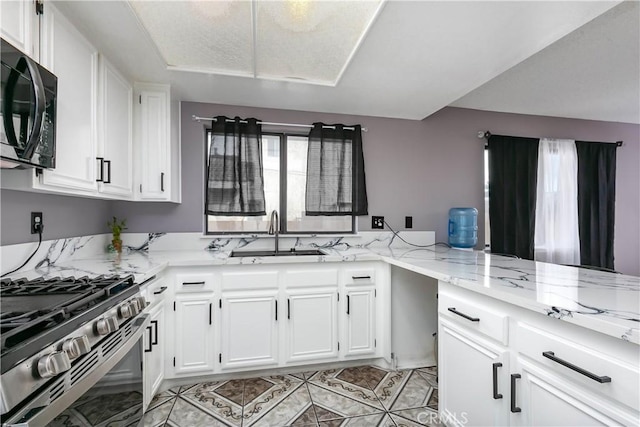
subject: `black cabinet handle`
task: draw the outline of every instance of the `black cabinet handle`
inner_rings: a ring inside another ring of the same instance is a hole
[[[155,295],[161,294],[168,289],[166,288],[168,287],[164,286],[159,289],[159,290],[154,292]]]
[[[349,315],[350,313],[350,297],[351,296],[347,295],[347,307],[346,314]]]
[[[361,279],[368,279],[372,278],[368,275],[366,276],[352,276],[353,281],[354,280]]]
[[[278,319],[278,302],[279,301],[275,300],[275,321],[279,320]]]
[[[472,317],[458,311],[453,307],[449,307],[448,310],[448,311],[452,312],[457,315],[462,317],[473,322],[479,322],[480,319],[478,318]]]
[[[205,285],[205,281],[199,281],[197,282],[182,282],[182,285],[185,286],[192,286]]]
[[[149,323],[151,323],[155,326],[154,331],[154,337],[152,342],[151,343],[152,346],[158,344],[158,321],[156,320],[154,320]]]
[[[591,379],[600,383],[607,383],[611,382],[611,378],[607,376],[599,376],[583,369],[566,361],[555,356],[553,351],[546,351],[541,354],[545,357],[549,359],[581,374]]]
[[[149,332],[148,337],[149,348],[144,350],[145,353],[152,352],[152,330],[151,326],[147,326],[146,329]]]
[[[104,158],[102,157],[96,157],[96,158],[99,162],[100,163],[98,167],[99,171],[99,176],[100,177],[96,178],[96,182],[103,182],[104,180]]]
[[[212,303],[210,303],[209,310],[209,325],[212,325]]]
[[[105,182],[103,183],[111,183],[111,160],[104,160],[104,164],[106,164],[107,168],[107,179],[103,181]]]
[[[497,377],[498,371],[497,373],[498,368],[503,366],[502,363],[498,362],[497,363],[493,363],[492,367],[493,373],[493,399],[502,399],[503,395],[499,393],[498,392],[498,381]]]
[[[165,174],[163,171],[161,174],[161,190],[162,192],[166,191],[164,189],[164,178]]]
[[[511,374],[511,407],[510,409],[512,413],[517,413],[521,412],[521,408],[516,406],[516,380],[521,378],[521,374]]]
[[[290,299],[287,299],[287,318],[290,319]]]

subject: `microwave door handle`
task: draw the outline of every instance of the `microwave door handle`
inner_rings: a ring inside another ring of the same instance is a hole
[[[30,160],[32,158],[39,143],[41,134],[46,102],[45,92],[41,76],[36,63],[30,58],[23,56],[18,63],[18,68],[20,68],[20,63],[24,60],[31,76],[35,97],[35,104],[34,108],[35,112],[34,117],[34,123],[31,134],[26,145],[23,157]]]
[[[34,126],[25,146],[22,158],[27,159],[31,159],[39,142],[46,100],[44,89],[41,77],[35,62],[29,58],[22,56],[16,65],[15,69],[11,69],[6,85],[4,102],[2,106],[4,126],[6,135],[10,144],[16,147],[20,147],[17,139],[13,122],[13,116],[12,109],[13,105],[15,88],[21,73],[23,73],[28,69],[31,76],[35,96],[34,117]]]

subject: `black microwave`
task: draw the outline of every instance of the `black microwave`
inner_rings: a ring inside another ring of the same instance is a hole
[[[0,168],[22,168],[31,167],[51,169],[55,167],[56,112],[57,80],[56,76],[6,41],[0,38],[1,85],[0,114],[2,125],[0,129]]]

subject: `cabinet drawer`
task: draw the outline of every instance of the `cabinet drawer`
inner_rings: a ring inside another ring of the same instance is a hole
[[[302,270],[285,271],[285,286],[334,286],[338,284],[338,269],[304,269]]]
[[[533,360],[546,368],[575,382],[581,386],[608,398],[624,403],[637,411],[639,409],[640,393],[638,387],[640,383],[640,369],[606,354],[584,346],[559,335],[553,334],[524,323],[518,322],[515,333],[516,347],[521,355]]]
[[[222,273],[222,286],[223,290],[256,289],[274,288],[278,287],[278,271],[271,271],[239,272],[241,271],[226,272]]]
[[[176,292],[182,293],[183,292],[191,292],[214,291],[214,278],[213,274],[195,273],[197,274],[180,274],[176,275]]]
[[[508,342],[508,316],[495,308],[475,301],[440,291],[438,294],[438,310],[441,315],[472,330],[492,338],[507,346]]]
[[[348,285],[362,285],[371,284],[375,283],[375,268],[355,268],[353,269],[345,269],[344,274],[344,283]]]
[[[151,305],[156,301],[163,300],[168,289],[165,279],[156,279],[151,282],[147,284],[143,285],[143,289],[142,294],[145,298],[147,302]]]

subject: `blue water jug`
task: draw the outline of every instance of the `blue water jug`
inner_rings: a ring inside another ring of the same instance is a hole
[[[461,248],[473,248],[477,243],[477,219],[478,213],[477,209],[469,207],[457,207],[449,209],[449,218],[448,241],[452,247]]]

